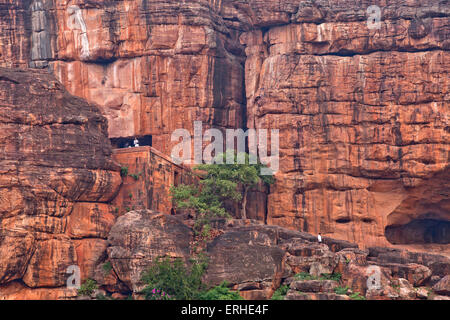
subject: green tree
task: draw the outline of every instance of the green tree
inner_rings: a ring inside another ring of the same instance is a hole
[[[246,206],[249,191],[259,183],[262,182],[269,184],[273,183],[273,176],[269,175],[261,175],[261,170],[264,166],[260,163],[254,164],[250,164],[250,156],[246,153],[237,154],[228,152],[217,156],[223,159],[223,164],[216,163],[210,164],[201,164],[193,168],[194,172],[200,179],[198,185],[181,185],[176,187],[172,187],[171,192],[172,196],[177,207],[183,209],[189,209],[193,210],[197,220],[196,227],[201,227],[205,224],[213,217],[229,217],[229,213],[224,209],[224,202],[230,200],[236,203],[241,202],[242,206],[241,217],[246,220]],[[233,164],[226,163],[227,156],[231,156],[234,160]],[[237,159],[243,159],[242,164],[238,163]]]
[[[228,287],[228,283],[227,282],[223,282],[223,283],[201,294],[198,299],[201,300],[243,300],[243,299],[239,294],[239,293],[235,291],[231,291]]]
[[[89,279],[87,279],[80,287],[77,292],[79,296],[89,296],[93,294],[95,290],[99,289],[98,288],[98,286],[95,280]]]
[[[164,292],[175,299],[180,300],[187,300],[198,299],[200,294],[204,291],[205,287],[202,281],[202,277],[207,267],[207,263],[204,257],[191,261],[192,266],[188,269],[180,258],[173,260],[166,258],[163,259],[159,257],[152,265],[148,271],[143,273],[142,280],[147,286],[141,291],[147,299],[152,299],[156,292]]]
[[[275,291],[271,298],[271,300],[284,300],[284,298],[289,290],[289,286],[287,285],[282,285]]]

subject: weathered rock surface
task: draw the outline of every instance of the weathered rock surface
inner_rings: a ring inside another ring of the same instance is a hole
[[[143,1],[105,1],[4,0],[0,5],[0,65],[47,67],[72,93],[97,103],[108,120],[110,137],[126,137],[152,135],[154,147],[168,154],[174,142],[169,141],[171,133],[178,128],[192,129],[194,120],[203,121],[206,127],[233,128],[268,128],[280,130],[280,169],[267,201],[267,209],[250,201],[248,205],[256,210],[254,216],[269,223],[348,240],[367,246],[397,245],[417,250],[448,251],[450,221],[448,197],[449,182],[449,91],[450,5],[441,1],[341,1],[323,0],[293,1],[196,0],[185,2],[161,0]],[[369,29],[367,10],[371,4],[381,7],[380,29]],[[256,200],[266,202],[265,197],[255,193]]]
[[[128,286],[131,291],[138,292],[143,288],[141,280],[142,275],[152,264],[158,257],[181,258],[184,262],[188,262],[188,258],[190,254],[190,242],[192,239],[192,230],[184,224],[178,219],[172,216],[147,210],[132,211],[118,218],[109,235],[107,253],[113,268],[119,279]]]
[[[304,281],[294,281],[290,284],[290,288],[294,290],[305,292],[333,292],[333,288],[334,289],[338,287],[338,283],[337,281],[329,280],[306,280]]]
[[[116,193],[121,181],[117,167],[111,162],[107,131],[111,137],[152,136],[153,146],[167,154],[173,144],[169,136],[177,127],[191,130],[194,119],[221,128],[267,128],[280,130],[280,169],[267,201],[258,195],[256,201],[264,202],[263,206],[249,203],[258,219],[306,233],[291,233],[281,228],[266,228],[262,237],[269,240],[265,253],[278,251],[276,247],[292,238],[314,241],[314,234],[321,232],[329,249],[319,254],[317,246],[287,250],[285,262],[293,271],[319,273],[340,269],[345,279],[364,293],[370,264],[381,266],[386,284],[393,277],[405,278],[413,285],[439,280],[450,273],[448,257],[398,250],[373,249],[367,254],[328,238],[347,240],[367,248],[374,246],[396,246],[413,250],[449,254],[449,119],[450,7],[446,1],[350,1],[196,0],[185,2],[161,0],[141,1],[135,0],[109,1],[2,0],[0,4],[0,66],[46,68],[73,94],[98,104],[109,125],[92,104],[69,95],[56,80],[41,72],[24,73],[0,70],[0,293],[28,292],[19,280],[38,290],[41,298],[48,290],[43,286],[62,286],[64,278],[61,273],[68,264],[81,263],[83,277],[94,274],[105,257],[101,252],[115,217],[108,205]],[[368,29],[366,8],[377,4],[382,8],[381,29]],[[128,267],[119,265],[108,281],[112,287],[121,276],[128,285],[133,286]],[[274,288],[265,280],[257,285],[261,297]],[[400,297],[390,289],[385,292],[372,292],[373,297]],[[245,234],[238,246],[253,248]],[[270,262],[278,266],[278,258]]]
[[[0,258],[0,296],[10,291],[7,287],[11,281],[20,279],[30,288],[65,286],[67,278],[67,267],[89,259],[83,255],[92,256],[92,250],[76,250],[74,239],[92,238],[97,239],[106,238],[115,218],[109,211],[107,203],[116,195],[121,182],[119,167],[111,161],[111,149],[107,136],[106,120],[95,106],[69,94],[53,76],[43,71],[0,69]],[[41,290],[39,296],[44,297],[46,290]],[[21,284],[14,284],[16,290]],[[21,292],[29,290],[25,287]]]
[[[269,297],[271,289],[278,287],[282,277],[288,275],[288,271],[285,267],[284,262],[285,252],[277,246],[277,238],[272,235],[270,230],[265,229],[263,225],[256,228],[251,228],[243,227],[232,230],[218,237],[211,243],[207,246],[207,252],[209,259],[209,265],[206,276],[206,281],[213,285],[218,285],[224,281],[234,284],[249,283],[261,283],[265,281],[274,282],[272,286],[266,288],[265,298]],[[243,291],[247,291],[254,288],[248,286],[240,289]]]
[[[340,295],[333,293],[312,293],[308,292],[308,293],[296,291],[294,290],[290,290],[286,295],[285,300],[350,300],[349,296],[344,295]]]
[[[244,33],[240,38],[246,49],[247,127],[280,129],[280,170],[268,200],[268,222],[315,233],[320,233],[366,245],[424,244],[420,249],[433,248],[432,243],[447,245],[434,247],[436,251],[448,250],[448,223],[450,217],[448,208],[449,144],[448,119],[449,105],[449,6],[438,1],[386,2],[370,1],[342,2],[320,1],[286,2],[275,10],[276,14],[269,14],[264,10],[276,5],[274,1],[251,1],[248,6],[258,5],[265,12],[257,23],[266,27]],[[379,5],[382,12],[381,30],[370,30],[367,26],[367,16],[364,10],[370,5]],[[435,228],[417,228],[412,234],[410,226],[407,230],[391,230],[422,219],[437,221]]]
[[[427,299],[432,286],[431,277],[439,277],[440,269],[436,269],[436,274],[424,265],[408,261],[404,263],[394,259],[392,255],[379,260],[379,252],[374,250],[361,250],[348,244],[344,249],[333,251],[333,238],[328,238],[329,245],[313,242],[314,236],[280,227],[239,220],[223,223],[218,220],[214,225],[222,227],[217,237],[207,244],[205,252],[208,257],[208,266],[203,280],[210,286],[219,285],[225,280],[233,290],[238,290],[244,299],[269,299],[281,285],[289,285],[289,292],[284,298],[290,300],[344,300],[360,298],[375,299]],[[142,272],[148,270],[157,257],[176,257],[187,261],[194,249],[193,235],[192,230],[179,217],[166,215],[146,210],[139,210],[130,212],[120,217],[112,228],[108,241],[107,255],[97,267],[95,278],[100,286],[110,293],[133,294],[138,295],[144,284],[141,281]],[[443,264],[450,266],[450,261],[445,256],[429,255]],[[106,261],[111,262],[111,269],[105,274],[100,266]],[[397,256],[407,256],[416,254],[397,250]],[[343,240],[335,240],[342,246]],[[445,294],[442,290],[438,294]]]
[[[409,281],[403,278],[399,278],[397,281],[399,286],[399,290],[398,288],[400,298],[404,300],[410,300],[415,298],[416,297],[416,293],[413,286],[409,283]]]
[[[180,128],[192,129],[194,120],[221,127],[243,127],[245,118],[244,69],[244,56],[238,32],[227,27],[219,14],[221,5],[207,0],[198,0],[185,2],[156,0],[148,1],[127,0],[123,1],[61,1],[45,0],[21,1],[9,0],[0,7],[0,28],[3,45],[0,50],[0,65],[16,66],[48,67],[68,89],[72,93],[99,104],[109,123],[109,133],[111,137],[153,136],[153,146],[166,153],[170,150],[170,137],[173,130]],[[23,50],[16,49],[19,43]]]
[[[450,295],[450,275],[448,275],[443,278],[437,283],[433,286],[433,291],[434,291],[439,294],[444,295]]]
[[[381,265],[386,264],[418,264],[426,266],[431,270],[433,275],[443,277],[450,274],[450,258],[442,255],[429,253],[417,252],[413,252],[391,248],[371,247],[369,250],[369,260]]]

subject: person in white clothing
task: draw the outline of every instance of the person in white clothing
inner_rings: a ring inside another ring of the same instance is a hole
[[[319,233],[317,239],[318,237],[318,243],[322,243],[322,238],[321,233]]]
[[[139,147],[139,142],[137,138],[135,138],[134,141],[134,147]]]

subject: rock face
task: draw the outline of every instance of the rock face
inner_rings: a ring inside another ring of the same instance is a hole
[[[211,243],[207,246],[207,253],[209,257],[209,265],[205,280],[212,285],[218,285],[225,281],[234,285],[236,289],[241,290],[241,294],[247,299],[267,299],[270,295],[279,285],[281,279],[289,274],[288,268],[285,268],[285,252],[277,246],[277,235],[263,226],[255,227],[240,227],[224,234],[218,237]]]
[[[448,195],[449,183],[449,63],[450,5],[441,1],[344,1],[322,0],[293,1],[227,0],[219,1],[199,0],[187,1],[147,0],[105,1],[4,0],[0,5],[0,65],[48,68],[72,93],[97,103],[108,120],[110,137],[152,136],[153,146],[167,155],[171,148],[170,134],[177,128],[192,129],[194,119],[219,128],[267,128],[280,130],[280,169],[265,206],[256,207],[255,216],[269,223],[353,241],[368,247],[394,245],[420,250],[448,251],[449,209]],[[378,4],[381,12],[380,29],[369,29],[367,7]]]
[[[208,258],[208,265],[203,281],[209,286],[218,285],[225,281],[245,299],[269,299],[282,284],[289,287],[285,300],[345,300],[362,298],[371,299],[427,299],[432,286],[434,291],[439,294],[448,294],[448,276],[442,275],[442,269],[450,267],[450,260],[444,256],[429,254],[425,257],[411,252],[391,249],[390,254],[385,254],[380,247],[362,251],[353,244],[327,237],[327,243],[319,244],[312,235],[275,226],[270,226],[248,220],[246,225],[239,219],[231,222],[215,225],[218,236],[207,244],[204,252]],[[147,210],[131,211],[120,217],[112,229],[108,241],[107,255],[102,262],[107,261],[112,264],[108,274],[96,278],[99,285],[109,293],[134,294],[137,298],[144,285],[141,281],[142,272],[148,270],[157,257],[165,257],[180,258],[187,262],[192,252],[198,249],[193,238],[192,230],[180,218]],[[441,262],[441,268],[434,268],[433,263]],[[97,275],[104,273],[97,269]]]
[[[11,0],[2,5],[0,30],[5,40],[1,50],[0,63],[7,65],[29,65],[33,67],[49,67],[70,92],[99,104],[108,120],[110,137],[153,136],[153,146],[164,152],[170,150],[170,136],[173,130],[180,128],[192,129],[194,120],[221,127],[243,127],[245,118],[244,71],[243,49],[239,44],[239,32],[226,27],[220,15],[220,5],[207,0],[200,0],[185,2],[152,0],[102,1],[61,1],[47,0],[19,1]],[[19,43],[25,50],[15,49]]]
[[[67,89],[45,72],[0,71],[0,297],[68,297],[74,294],[63,289],[50,293],[48,287],[62,287],[66,280],[65,270],[71,265],[81,265],[83,278],[98,276],[98,262],[105,259],[106,240],[116,215],[109,205],[121,184],[119,169],[112,161],[108,138],[151,136],[152,146],[168,155],[172,145],[171,133],[180,127],[192,131],[193,120],[202,121],[205,127],[280,129],[280,171],[267,199],[259,194],[256,201],[265,205],[249,203],[256,217],[269,223],[315,234],[321,232],[329,249],[310,243],[315,236],[266,227],[265,231],[236,230],[236,246],[254,253],[258,249],[267,265],[255,266],[255,273],[245,279],[239,272],[239,261],[220,254],[230,251],[227,235],[210,247],[221,261],[230,261],[229,269],[210,271],[218,280],[233,275],[249,296],[267,297],[275,288],[283,262],[292,270],[314,273],[339,269],[348,275],[347,282],[364,293],[370,262],[382,267],[382,282],[394,277],[401,279],[402,295],[394,290],[368,293],[373,297],[409,297],[411,291],[405,280],[414,286],[450,274],[448,262],[443,256],[377,248],[372,246],[394,246],[449,254],[449,133],[450,7],[446,1],[403,1],[259,0],[188,1],[146,0],[109,1],[1,0],[0,5],[0,66],[47,68]],[[116,256],[114,272],[104,277],[105,287],[125,284],[133,288],[136,275],[120,262],[121,256],[111,248]],[[366,8],[372,4],[381,7],[381,28],[369,29]],[[353,247],[331,238],[345,239],[370,249],[368,254]],[[277,244],[291,238],[299,239],[280,249]],[[342,258],[358,261],[344,267]],[[280,260],[281,249],[289,253]],[[130,251],[124,256],[141,257]],[[97,103],[104,118],[92,103]],[[322,298],[316,293],[309,298]]]
[[[183,224],[183,222],[172,216],[166,214],[153,212],[148,210],[143,210],[139,211],[132,211],[120,217],[112,229],[108,239],[108,257],[114,271],[122,282],[126,284],[130,291],[137,292],[143,288],[141,281],[142,273],[147,270],[155,260],[159,257],[181,258],[184,262],[188,262],[188,258],[190,254],[190,242],[192,239],[192,232],[190,228]]]
[[[5,291],[12,296],[17,292],[21,292],[22,297],[27,297],[27,288],[10,282],[21,280],[28,288],[62,287],[66,285],[68,267],[84,261],[82,272],[88,273],[89,267],[97,261],[93,250],[78,250],[88,241],[106,239],[115,219],[107,203],[113,199],[121,183],[120,170],[111,160],[111,149],[107,136],[107,124],[97,107],[69,94],[53,76],[43,71],[0,69],[0,298],[4,298]],[[51,296],[65,296],[62,289]],[[38,296],[45,297],[46,290],[42,289]]]
[[[443,278],[437,283],[433,286],[433,289],[436,293],[446,295],[450,295],[450,275],[448,275]]]
[[[438,1],[419,2],[337,1],[322,0],[297,2],[287,1],[273,14],[263,14],[258,24],[266,27],[245,33],[240,37],[246,48],[246,86],[248,127],[280,129],[280,172],[269,196],[269,223],[295,227],[313,233],[319,232],[366,245],[449,243],[448,233],[442,242],[438,234],[443,234],[450,217],[448,204],[449,106],[449,6]],[[411,238],[389,228],[402,226],[420,219],[436,220],[437,224],[428,230],[415,230]],[[382,11],[381,30],[372,30],[367,27],[366,8],[370,5],[379,5]],[[264,10],[278,1],[252,1],[251,5],[259,4]]]

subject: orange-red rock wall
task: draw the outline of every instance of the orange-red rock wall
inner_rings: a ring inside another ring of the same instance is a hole
[[[356,242],[364,245],[390,245],[385,236],[385,226],[403,224],[420,217],[450,221],[448,191],[448,181],[443,182],[449,171],[449,71],[450,63],[449,44],[450,24],[447,6],[441,7],[434,0],[427,3],[412,1],[408,3],[358,1],[354,3],[333,1],[302,2],[295,14],[286,9],[282,25],[244,33],[240,38],[246,47],[246,84],[248,127],[280,129],[280,171],[269,196],[269,223],[293,227],[307,232],[324,234]],[[364,11],[371,4],[378,4],[382,9],[381,29],[372,30],[367,27],[367,17]],[[262,24],[273,24],[277,18],[269,15]]]
[[[106,239],[116,218],[109,204],[115,196],[121,184],[120,169],[112,160],[112,151],[107,135],[107,121],[100,113],[97,107],[69,94],[53,76],[44,71],[0,69],[0,299],[19,297],[23,299],[52,298],[73,296],[77,292],[66,289],[68,266],[80,266],[82,280],[93,276],[93,269],[106,248]]]
[[[212,1],[203,0],[183,1],[151,0],[103,1],[1,0],[0,5],[0,65],[12,66],[48,67],[72,93],[97,103],[108,120],[110,137],[153,136],[153,147],[167,154],[171,150],[170,134],[177,128],[191,129],[194,119],[223,128],[230,127],[269,128],[280,129],[280,170],[268,198],[267,213],[257,210],[257,217],[266,216],[269,223],[354,241],[364,245],[390,245],[385,236],[385,227],[405,224],[414,219],[425,217],[449,221],[448,182],[448,165],[449,143],[449,5],[443,1],[321,0],[312,1],[234,0]],[[366,8],[377,4],[381,10],[381,29],[368,30]]]
[[[123,184],[117,196],[113,202],[114,209],[120,215],[131,210],[148,209],[168,214],[176,214],[176,209],[173,204],[170,195],[170,190],[171,186],[182,184],[192,184],[194,179],[189,169],[175,164],[166,156],[151,147],[132,147],[134,148],[114,149],[113,159],[120,164],[124,171],[123,176]]]

